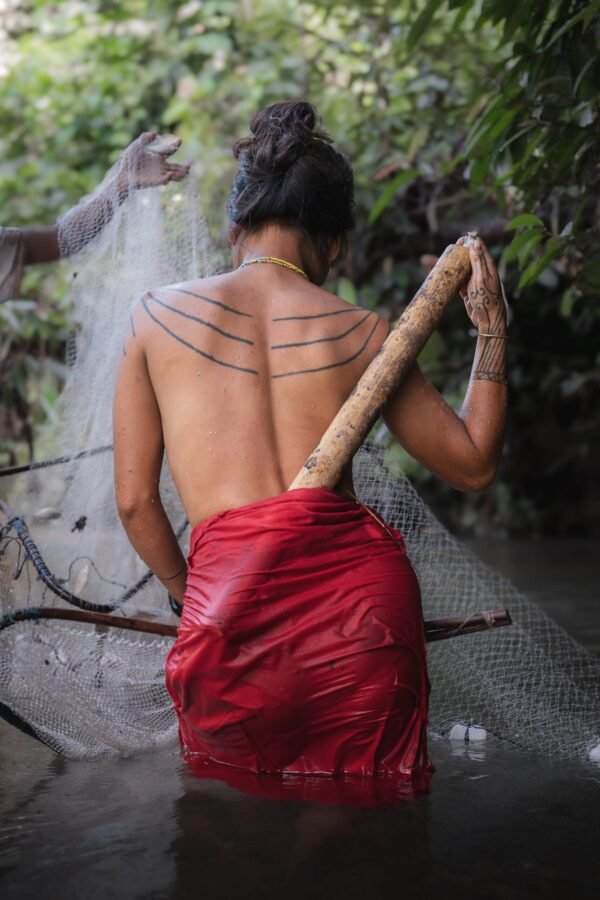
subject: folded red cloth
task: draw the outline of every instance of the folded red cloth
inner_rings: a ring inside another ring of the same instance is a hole
[[[187,584],[181,626],[166,665],[167,686],[175,705],[183,748],[211,760],[256,772],[365,775],[393,774],[420,781],[435,770],[427,755],[426,730],[430,685],[427,675],[425,637],[418,582],[398,532],[385,529],[363,506],[328,489],[307,487],[214,515],[192,531]]]

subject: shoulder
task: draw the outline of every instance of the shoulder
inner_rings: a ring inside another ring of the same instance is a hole
[[[356,303],[352,303],[332,293],[319,289],[314,289],[313,302],[307,305],[306,313],[310,311],[315,315],[308,317],[314,330],[327,341],[336,346],[345,363],[351,363],[352,378],[358,378],[377,354],[390,331],[390,323],[375,311]]]
[[[165,296],[174,297],[179,294],[184,294],[204,293],[212,291],[221,291],[226,290],[231,286],[233,273],[229,272],[222,274],[172,283],[155,288],[153,292]]]
[[[314,306],[322,315],[322,319],[328,319],[332,322],[342,323],[349,316],[353,315],[365,319],[371,327],[375,326],[378,334],[385,339],[390,330],[390,323],[376,312],[360,304],[360,297],[357,303],[349,302],[338,295],[315,286],[311,285],[307,292],[311,294],[311,298],[314,302]]]

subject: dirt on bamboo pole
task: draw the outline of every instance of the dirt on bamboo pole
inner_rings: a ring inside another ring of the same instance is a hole
[[[310,487],[336,487],[345,466],[353,457],[363,442],[385,403],[391,398],[414,363],[419,353],[438,324],[445,309],[468,279],[471,272],[469,253],[464,245],[454,244],[447,248],[362,376],[288,490]]]

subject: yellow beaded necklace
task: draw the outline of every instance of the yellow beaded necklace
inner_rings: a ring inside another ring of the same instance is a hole
[[[302,269],[287,261],[273,256],[261,256],[247,260],[240,265],[238,269],[242,269],[250,265],[258,263],[269,263],[276,264],[293,271],[300,275],[307,280],[309,280],[308,276]]]

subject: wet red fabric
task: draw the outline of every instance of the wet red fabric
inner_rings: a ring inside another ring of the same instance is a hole
[[[205,759],[254,772],[367,775],[392,774],[422,783],[435,770],[427,756],[426,729],[430,684],[427,676],[425,638],[418,582],[398,531],[392,538],[364,507],[328,489],[307,487],[212,516],[192,530],[188,576],[181,626],[166,665],[166,683],[178,714],[180,737],[184,749]]]

